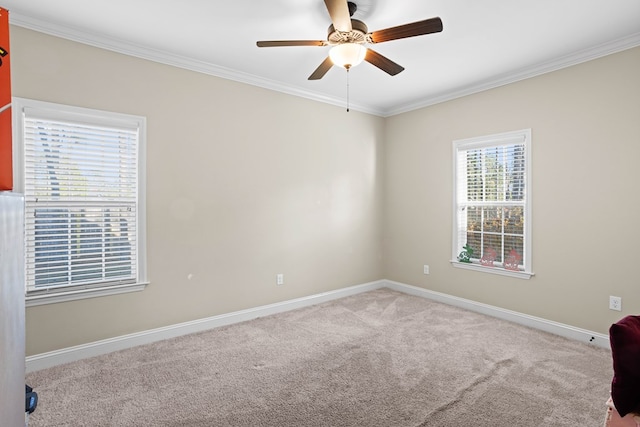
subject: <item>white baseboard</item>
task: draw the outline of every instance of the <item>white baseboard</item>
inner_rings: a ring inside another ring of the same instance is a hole
[[[207,330],[218,327],[246,321],[313,305],[385,287],[385,281],[382,280],[286,301],[196,320],[107,339],[26,357],[26,369],[27,373],[79,360],[162,340]]]
[[[385,280],[385,287],[401,292],[430,299],[439,302],[495,317],[571,339],[595,345],[599,347],[610,349],[609,335],[602,334],[568,325],[529,315],[485,304],[470,300],[401,283]]]
[[[505,309],[389,280],[381,280],[373,282],[263,306],[145,331],[116,337],[26,357],[26,373],[31,372],[79,360],[162,340],[198,332],[309,306],[381,288],[387,288],[408,294],[425,298],[488,315],[572,339],[593,344],[605,348],[609,348],[609,336]]]

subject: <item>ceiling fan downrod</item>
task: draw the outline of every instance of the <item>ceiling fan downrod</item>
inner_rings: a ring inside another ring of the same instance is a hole
[[[348,7],[350,16],[352,17],[357,10],[357,6],[355,3],[351,2],[347,2]]]

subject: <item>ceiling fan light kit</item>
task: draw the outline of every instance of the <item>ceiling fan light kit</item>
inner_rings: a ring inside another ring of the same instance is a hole
[[[344,68],[348,70],[364,61],[367,50],[362,44],[354,43],[342,43],[344,44],[339,44],[331,48],[329,52],[329,56],[333,64]]]

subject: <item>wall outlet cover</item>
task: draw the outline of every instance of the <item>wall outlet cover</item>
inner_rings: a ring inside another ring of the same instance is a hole
[[[609,299],[609,309],[617,311],[621,311],[622,309],[622,304],[621,297],[614,296],[610,296]]]

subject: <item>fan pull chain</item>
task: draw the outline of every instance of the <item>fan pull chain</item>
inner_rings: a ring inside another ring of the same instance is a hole
[[[346,86],[347,92],[346,96],[347,102],[347,112],[351,111],[350,110],[349,107],[350,103],[349,96],[349,72],[350,68],[348,68],[346,69],[347,73],[347,82]]]

